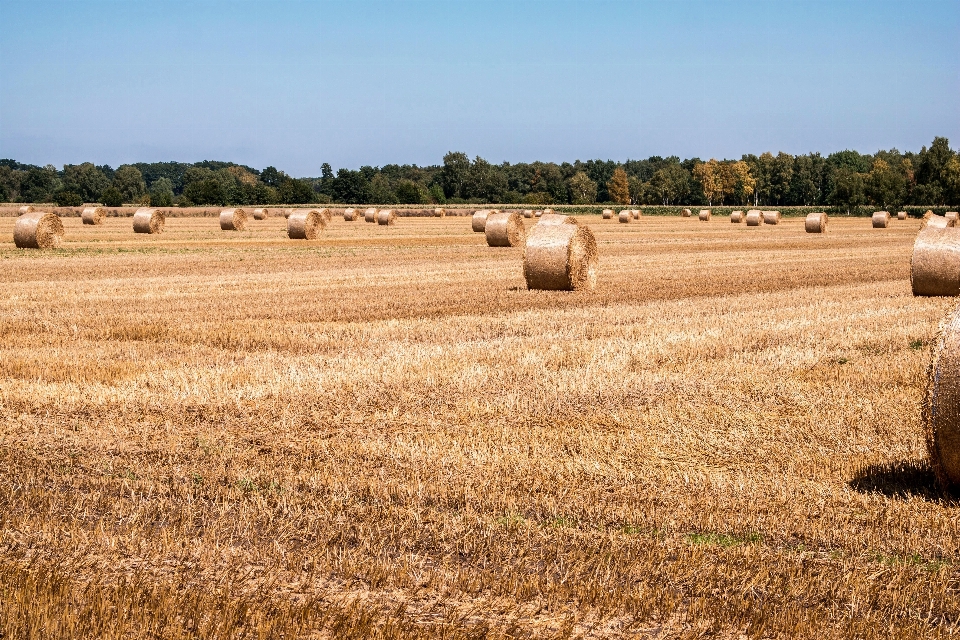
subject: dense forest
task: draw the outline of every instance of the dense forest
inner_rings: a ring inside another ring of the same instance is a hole
[[[62,167],[26,165],[10,159],[0,160],[0,202],[55,202],[63,207],[95,202],[111,206],[136,204],[166,206],[330,203],[411,204],[499,203],[510,204],[610,204],[802,206],[819,206],[850,213],[865,205],[892,210],[904,205],[960,205],[960,154],[951,150],[947,139],[939,137],[918,152],[880,151],[871,156],[848,150],[822,156],[818,153],[794,156],[783,152],[744,155],[738,160],[708,160],[653,157],[623,162],[596,160],[556,163],[545,162],[493,164],[458,151],[445,154],[441,166],[391,165],[334,170],[325,162],[318,178],[295,178],[271,166],[261,170],[229,162],[205,161],[191,164],[176,162],[138,163],[116,167],[86,163]]]

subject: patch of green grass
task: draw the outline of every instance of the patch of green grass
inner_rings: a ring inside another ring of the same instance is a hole
[[[871,559],[875,562],[889,566],[904,565],[911,565],[916,566],[928,572],[936,572],[945,567],[953,565],[952,560],[943,558],[928,560],[919,554],[915,553],[907,555],[897,554],[890,555],[879,553],[875,553]]]
[[[926,346],[927,342],[921,339],[915,339],[910,344],[910,348],[914,350],[918,350],[922,349]]]

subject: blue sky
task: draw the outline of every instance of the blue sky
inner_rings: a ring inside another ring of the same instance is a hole
[[[277,0],[0,1],[0,156],[38,164],[220,159],[261,167],[273,165],[297,176],[319,175],[321,163],[350,167],[396,163],[436,164],[451,149],[499,162],[643,158],[652,155],[739,157],[742,153],[897,149],[917,150],[941,134],[960,147],[960,6],[958,0],[694,1],[683,0],[583,2],[411,1],[342,2]]]

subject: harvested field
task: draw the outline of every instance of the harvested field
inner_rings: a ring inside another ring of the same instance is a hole
[[[12,243],[14,217],[0,223],[0,637],[66,638],[241,637],[362,638],[573,637],[686,638],[935,638],[957,633],[960,616],[960,505],[934,488],[919,413],[932,339],[955,298],[914,298],[909,281],[910,257],[920,220],[907,220],[877,234],[866,219],[831,218],[829,234],[806,234],[803,218],[785,218],[777,225],[695,225],[679,217],[644,217],[630,224],[578,214],[594,232],[601,258],[597,287],[585,292],[527,291],[520,251],[491,250],[465,217],[409,218],[389,232],[335,218],[315,242],[291,243],[280,215],[226,235],[212,218],[168,218],[163,235],[134,235],[129,218],[108,218],[98,227],[67,217],[60,249],[20,251]]]

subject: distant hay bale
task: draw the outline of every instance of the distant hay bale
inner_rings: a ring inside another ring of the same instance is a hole
[[[960,487],[960,306],[945,317],[940,326],[933,348],[931,359],[927,372],[927,385],[921,413],[930,464],[936,478],[943,488],[953,491]]]
[[[364,213],[364,221],[367,223],[377,223],[377,213],[378,213],[376,208],[367,208]]]
[[[764,224],[774,225],[778,225],[781,221],[781,211],[763,211],[762,214]]]
[[[87,225],[102,225],[106,216],[105,208],[97,206],[98,207],[84,207],[81,213],[82,224]]]
[[[246,229],[247,221],[247,215],[245,210],[241,208],[231,208],[220,211],[219,221],[221,230],[230,231],[242,231]]]
[[[887,228],[889,224],[890,220],[890,213],[886,211],[877,211],[872,214],[872,228]]]
[[[621,223],[630,223],[633,218],[631,211],[627,210],[622,210],[618,216],[618,221]]]
[[[534,216],[535,218],[539,218],[543,216],[541,215],[544,215],[544,211],[540,210],[538,210],[534,212]]]
[[[579,221],[574,217],[562,214],[544,214],[538,221],[537,225],[575,224],[579,224]]]
[[[434,211],[434,217],[442,218],[445,217],[446,213],[445,208],[435,208]]]
[[[534,217],[534,211],[532,210],[523,210],[522,214],[524,218],[530,219]]]
[[[165,217],[162,211],[156,209],[146,208],[140,208],[135,213],[133,217],[133,229],[135,233],[158,234],[163,232],[165,221]]]
[[[804,225],[806,233],[824,233],[826,232],[829,219],[826,213],[822,212],[815,212],[809,214],[806,216]]]
[[[960,292],[960,227],[941,227],[935,222],[921,229],[916,238],[911,259],[911,285],[914,296],[957,296]],[[929,220],[934,221],[935,216]]]
[[[542,214],[550,214],[554,213],[553,209],[549,208],[542,210]]]
[[[897,214],[897,220],[906,220],[908,216],[906,211],[898,211]]]
[[[386,209],[378,212],[377,217],[377,224],[380,225],[386,226],[390,225],[391,226],[396,224],[396,215],[394,209]]]
[[[711,221],[712,212],[711,210],[700,210],[698,217],[700,221]]]
[[[38,210],[34,207],[29,205],[19,207],[18,211],[18,215],[21,215],[33,212]]]
[[[943,216],[938,216],[932,213],[934,212],[928,210],[922,220],[923,223],[921,229],[926,228],[939,228],[939,229],[955,227],[957,222],[955,219],[948,219]]]
[[[62,222],[58,216],[52,213],[37,211],[29,211],[19,216],[15,222],[13,235],[15,246],[19,248],[33,248],[40,249],[55,248],[60,246],[64,233]]]
[[[759,227],[763,221],[763,216],[761,211],[757,210],[751,210],[747,212],[745,220],[748,227]]]
[[[297,209],[292,212],[287,220],[287,225],[288,237],[291,239],[297,239],[314,240],[325,227],[327,223],[326,219],[318,209],[305,208],[307,209]]]
[[[358,211],[354,208],[348,208],[344,210],[343,217],[345,221],[353,221],[357,220],[358,216]]]
[[[486,221],[491,211],[487,210],[481,210],[475,212],[472,217],[472,231],[475,232],[481,233],[485,232]]]
[[[690,209],[683,209],[681,213],[681,217],[691,217],[692,213]]]
[[[944,214],[945,219],[957,221],[958,219],[958,212],[950,211],[949,211]]]
[[[253,211],[253,216],[254,220],[264,220],[268,217],[268,213],[267,209],[261,208],[255,208]]]
[[[642,214],[641,209],[632,210],[632,211],[634,219],[639,220]]]
[[[288,219],[289,219],[290,215],[297,211],[297,209],[289,208],[288,208],[284,210],[284,217]]]
[[[592,231],[588,227],[577,224],[540,224],[533,227],[526,241],[524,255],[524,275],[528,289],[555,290],[589,290],[595,288],[598,268],[598,254],[597,245]]]
[[[614,211],[611,209],[603,209],[602,212],[602,219],[607,220],[612,219],[613,217]]]
[[[522,245],[526,238],[526,230],[521,215],[515,211],[494,212],[487,216],[484,231],[488,245],[492,247],[516,247]]]
[[[733,211],[730,216],[730,223],[742,223],[744,219],[744,215],[743,211]]]

